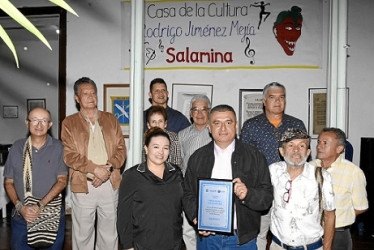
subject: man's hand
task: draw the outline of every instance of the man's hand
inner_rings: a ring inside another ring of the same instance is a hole
[[[23,205],[19,211],[19,212],[23,217],[26,221],[27,222],[31,222],[35,220],[38,216],[40,212],[40,211],[37,205]]]
[[[215,235],[215,232],[205,231],[198,231],[199,234],[204,236]],[[194,218],[193,221],[194,225],[197,225],[197,218]]]
[[[233,180],[234,186],[234,192],[239,199],[242,200],[247,196],[248,190],[246,186],[241,180],[240,178],[236,178]]]
[[[103,181],[100,179],[96,177],[95,176],[92,180],[92,182],[91,182],[94,187],[96,188],[102,185],[102,183],[106,182],[104,181]]]
[[[109,178],[111,174],[109,170],[109,169],[111,165],[99,165],[99,166],[95,168],[94,173],[95,177],[96,177],[102,180],[102,182],[104,182],[109,179]]]

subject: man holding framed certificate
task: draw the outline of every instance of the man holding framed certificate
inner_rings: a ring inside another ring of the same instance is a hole
[[[221,249],[225,247],[229,249],[257,249],[256,238],[259,231],[261,211],[268,209],[271,205],[273,197],[270,176],[265,157],[254,147],[242,143],[236,139],[237,124],[235,110],[229,105],[218,105],[210,111],[209,129],[214,141],[199,149],[190,157],[185,178],[185,192],[183,200],[184,209],[188,219],[194,222],[198,227],[200,237],[197,241],[198,249]]]

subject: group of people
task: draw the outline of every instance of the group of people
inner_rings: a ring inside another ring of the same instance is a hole
[[[311,153],[310,138],[302,121],[284,113],[286,102],[286,90],[284,86],[275,82],[265,85],[263,92],[264,113],[244,122],[239,139],[237,135],[238,125],[235,111],[230,105],[218,105],[212,108],[209,98],[204,95],[196,95],[191,99],[190,110],[192,125],[183,114],[169,107],[167,85],[163,79],[157,78],[151,82],[149,95],[152,106],[144,112],[144,138],[143,161],[127,170],[121,175],[120,170],[126,158],[126,148],[119,123],[113,114],[97,110],[97,90],[95,82],[85,76],[74,83],[75,99],[80,108],[78,113],[68,116],[62,123],[61,142],[47,134],[52,125],[50,112],[42,108],[35,108],[29,112],[26,121],[30,137],[15,142],[10,151],[4,172],[6,192],[15,206],[11,222],[12,229],[11,242],[12,249],[31,249],[27,243],[27,223],[34,221],[45,207],[64,190],[68,181],[68,170],[72,194],[72,249],[118,249],[118,242],[121,249],[182,249],[182,239],[187,250],[198,249],[306,249],[352,249],[350,228],[357,216],[368,209],[365,177],[360,168],[342,157],[346,143],[345,133],[337,128],[324,128],[318,136],[316,159],[308,162]],[[231,233],[197,230],[199,193],[197,184],[199,179],[218,179],[231,180],[233,184],[233,212]],[[32,167],[32,194],[40,199],[35,205],[25,205],[24,200],[27,195],[25,184],[30,178],[24,171]],[[59,230],[55,242],[49,249],[62,249],[64,236],[64,210],[62,206]]]

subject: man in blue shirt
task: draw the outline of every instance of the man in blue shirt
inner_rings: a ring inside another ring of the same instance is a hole
[[[266,85],[263,90],[263,97],[264,113],[247,120],[243,126],[240,137],[241,141],[256,147],[259,151],[263,153],[267,161],[268,165],[282,160],[278,150],[280,136],[289,128],[297,128],[306,131],[304,123],[300,120],[284,113],[286,102],[286,89],[281,83],[273,82]],[[257,238],[257,245],[259,250],[263,250],[266,249],[267,239],[266,239],[270,224],[270,213],[266,213],[261,218],[261,225],[260,232]]]
[[[151,81],[150,86],[150,90],[149,95],[152,106],[158,105],[163,107],[166,109],[167,115],[168,124],[167,125],[166,130],[171,131],[177,133],[181,130],[191,125],[186,117],[180,112],[171,108],[167,105],[168,99],[168,94],[166,82],[161,78],[156,78]],[[146,118],[148,109],[144,111],[144,123],[143,128],[145,132],[147,129],[147,123]]]

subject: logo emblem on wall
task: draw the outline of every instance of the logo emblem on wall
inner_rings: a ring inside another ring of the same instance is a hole
[[[119,123],[122,124],[129,124],[129,99],[117,99],[113,100],[113,113],[117,118]]]

